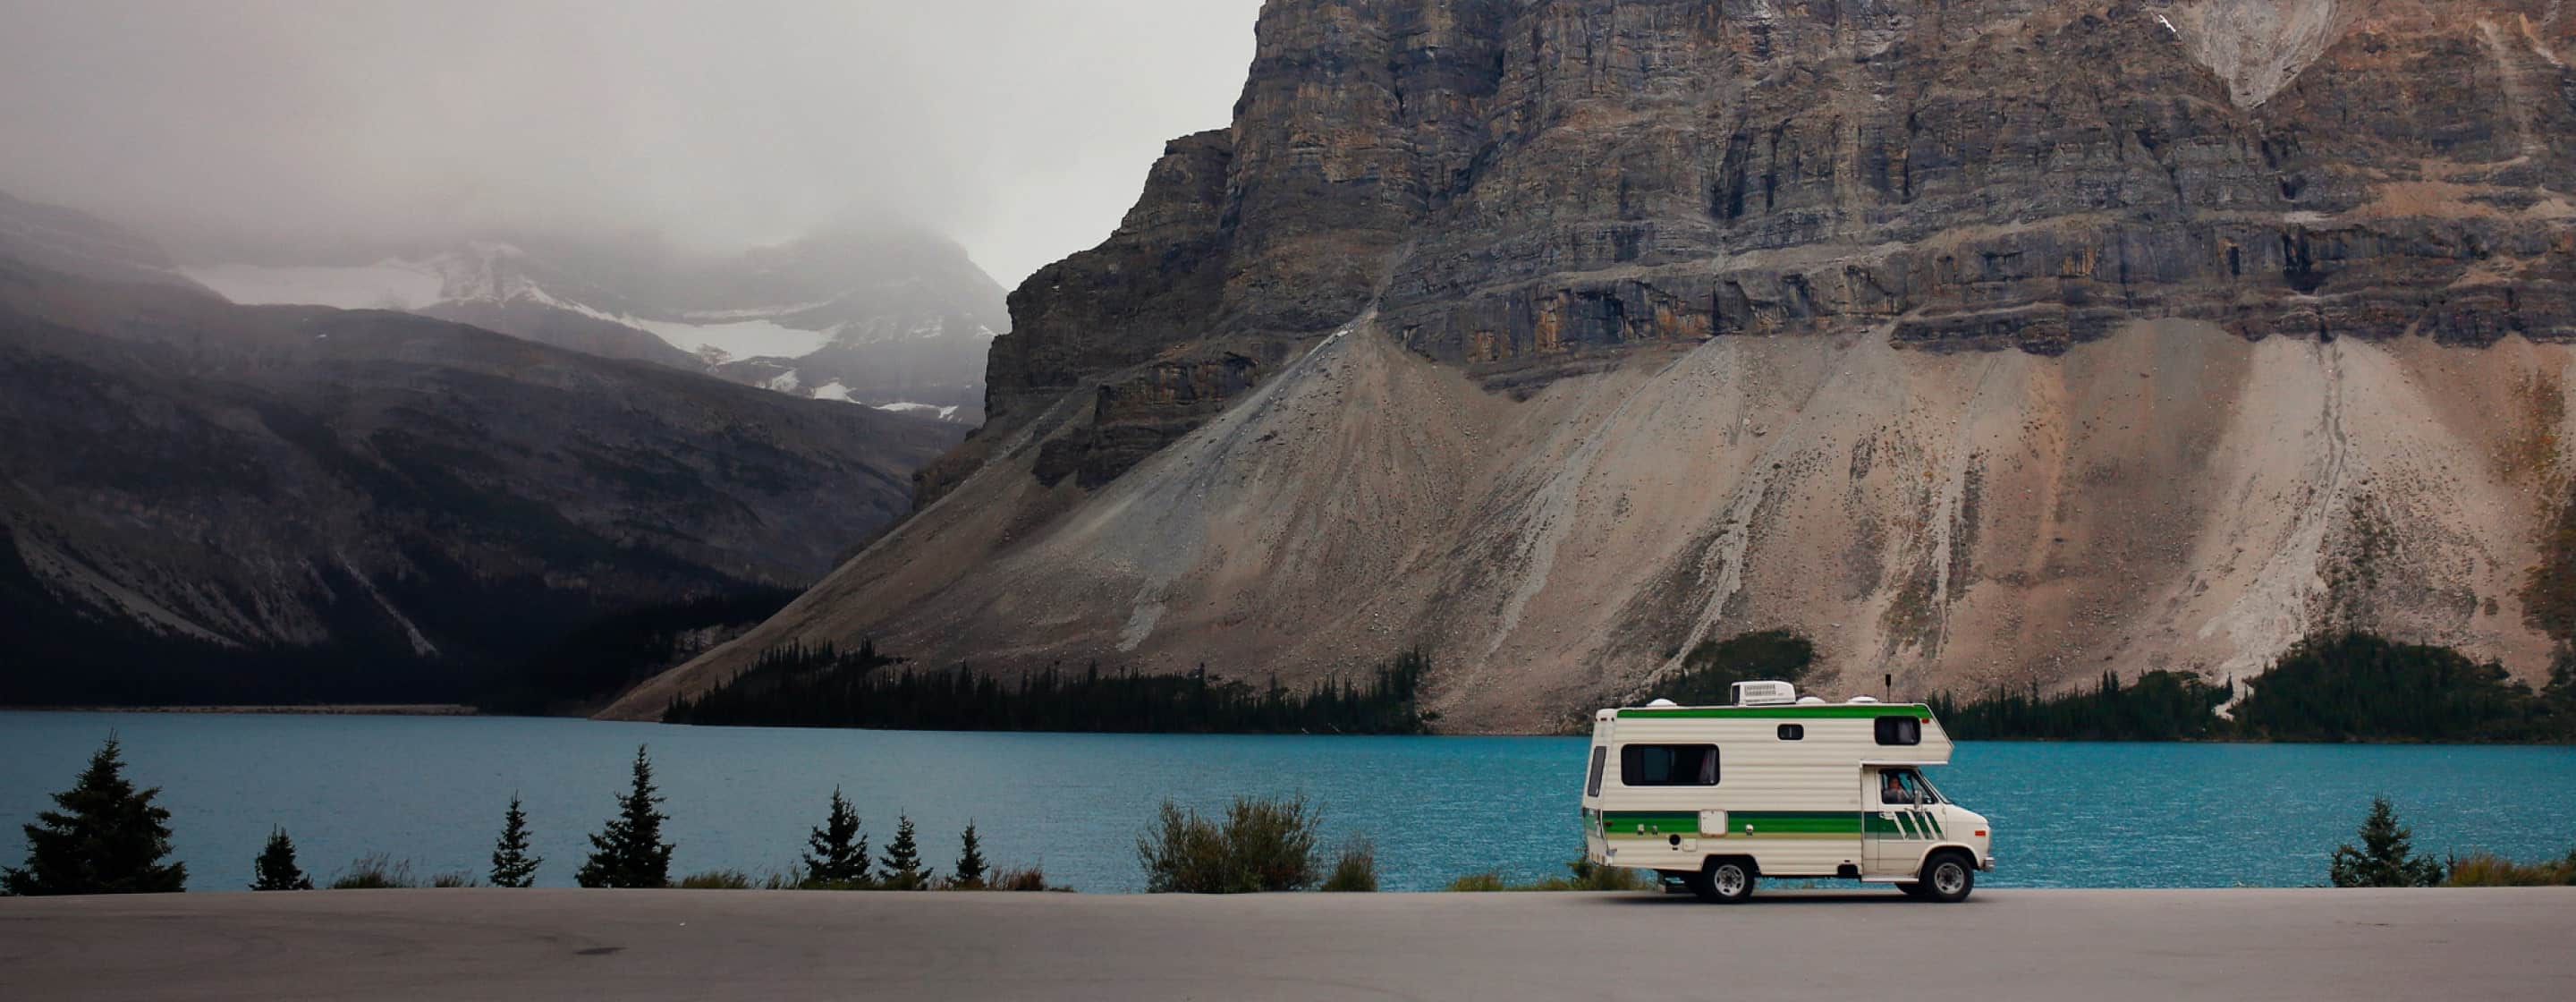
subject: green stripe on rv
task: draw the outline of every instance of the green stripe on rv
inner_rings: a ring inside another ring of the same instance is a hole
[[[1728,812],[1726,820],[1731,835],[1744,833],[1749,824],[1755,834],[1821,833],[1836,834],[1858,834],[1861,830],[1861,815],[1853,811],[1821,812],[1739,812]]]
[[[1867,719],[1885,716],[1911,716],[1927,719],[1931,716],[1929,707],[1919,704],[1869,704],[1858,705],[1682,708],[1668,709],[1633,708],[1618,710],[1618,719]]]
[[[1890,835],[1908,839],[1927,839],[1945,837],[1946,833],[1935,813],[1897,810],[1894,817],[1883,817],[1875,813],[1865,816],[1867,834]]]
[[[1851,811],[1811,812],[1782,812],[1728,811],[1726,836],[1778,836],[1857,835],[1863,831],[1861,814]],[[1603,814],[1604,833],[1612,837],[1658,837],[1675,834],[1696,837],[1720,834],[1700,831],[1700,815],[1696,812],[1611,812]]]

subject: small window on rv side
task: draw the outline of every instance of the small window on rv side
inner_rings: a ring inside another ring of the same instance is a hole
[[[1804,729],[1802,724],[1783,724],[1778,727],[1778,739],[1785,741],[1799,741],[1804,739]]]
[[[1922,742],[1921,722],[1918,718],[1907,716],[1884,716],[1875,719],[1875,736],[1877,744],[1883,746],[1909,746],[1918,745]]]
[[[1595,746],[1592,751],[1586,797],[1599,797],[1601,793],[1608,751],[1607,746]]]
[[[1634,744],[1621,747],[1621,782],[1627,786],[1713,786],[1719,784],[1719,751],[1716,745],[1667,745]]]

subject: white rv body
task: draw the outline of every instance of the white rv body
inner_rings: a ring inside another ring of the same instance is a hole
[[[1605,709],[1596,714],[1582,802],[1587,857],[1597,864],[1654,870],[1681,880],[1703,895],[1732,901],[1749,892],[1753,877],[1847,879],[1896,884],[1923,896],[1958,901],[1974,883],[1966,871],[1993,869],[1988,819],[1941,798],[1921,772],[1949,763],[1953,744],[1925,705],[1796,700],[1783,683],[1742,683],[1737,694],[1755,705]],[[1741,879],[1741,890],[1707,888],[1711,873]]]

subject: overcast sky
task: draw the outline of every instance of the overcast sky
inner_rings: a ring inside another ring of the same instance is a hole
[[[653,233],[710,251],[781,242],[842,213],[895,210],[952,234],[1004,285],[1104,237],[1131,203],[1166,138],[1227,124],[1249,62],[1258,0],[420,0],[0,0],[0,190],[99,211],[171,236],[235,233],[314,246],[439,238],[483,228]]]

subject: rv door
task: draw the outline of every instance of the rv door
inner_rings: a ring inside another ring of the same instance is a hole
[[[1939,837],[1938,811],[1931,809],[1929,788],[1911,768],[1887,767],[1863,769],[1864,877],[1912,877],[1927,850]]]

